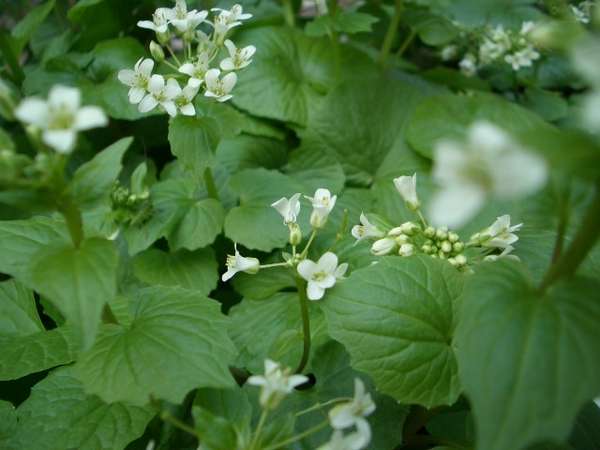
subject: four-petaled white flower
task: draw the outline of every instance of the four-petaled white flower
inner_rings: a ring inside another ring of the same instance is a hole
[[[187,75],[190,77],[189,82],[193,85],[198,87],[204,82],[204,78],[206,74],[209,69],[209,59],[207,53],[199,53],[196,61],[192,63],[190,62],[186,63],[179,67],[178,71]]]
[[[505,132],[491,123],[480,121],[473,124],[468,132],[467,142],[463,144],[452,141],[442,141],[435,147],[435,163],[433,171],[433,178],[441,188],[430,202],[430,218],[434,225],[444,225],[454,228],[458,228],[469,220],[480,208],[489,194],[504,199],[515,198],[533,193],[544,185],[547,178],[547,167],[545,161],[536,155],[522,148]]]
[[[148,84],[152,75],[152,71],[154,67],[154,60],[147,58],[141,58],[135,63],[134,70],[126,69],[120,70],[118,73],[118,79],[124,84],[130,87],[128,94],[130,103],[137,104],[141,102],[148,89]]]
[[[153,21],[146,20],[137,22],[137,26],[141,28],[153,30],[157,33],[167,33],[169,21],[173,18],[173,10],[169,8],[157,8],[153,14]]]
[[[60,153],[68,153],[72,151],[76,142],[77,132],[106,125],[108,120],[102,109],[94,106],[87,106],[81,107],[81,95],[79,89],[57,85],[50,90],[47,101],[35,97],[25,98],[15,110],[15,117],[21,121],[32,125],[41,131],[42,141],[50,147]]]
[[[518,236],[513,233],[521,228],[523,223],[512,226],[509,225],[511,220],[510,215],[504,215],[497,218],[495,222],[489,227],[482,231],[480,241],[482,246],[492,248],[505,248],[510,246],[518,240]]]
[[[229,10],[218,8],[212,8],[212,11],[216,11],[220,13],[215,17],[213,25],[217,39],[223,39],[229,30],[237,26],[241,25],[242,21],[251,18],[253,14],[243,13],[242,5],[236,4]]]
[[[176,116],[177,110],[174,100],[181,92],[181,88],[175,79],[171,78],[166,81],[162,75],[154,74],[150,79],[148,86],[148,93],[139,104],[138,108],[140,112],[149,112],[159,105],[172,117]]]
[[[222,276],[222,281],[226,282],[239,272],[243,272],[251,274],[254,274],[258,272],[260,268],[260,262],[257,258],[249,257],[244,257],[237,251],[237,244],[234,244],[235,255],[228,255],[226,263],[227,271]]]
[[[292,392],[294,388],[308,381],[308,377],[301,375],[294,375],[289,368],[282,368],[279,364],[267,358],[265,361],[265,371],[264,376],[260,375],[255,375],[251,376],[247,379],[248,384],[261,387],[259,400],[261,405],[265,408],[270,409],[275,409],[284,397],[288,394]]]
[[[368,436],[367,443],[370,438],[370,428],[365,418],[374,412],[376,407],[372,399],[370,394],[365,391],[364,383],[359,379],[355,377],[355,391],[353,401],[338,405],[331,409],[329,413],[329,420],[332,427],[338,430],[356,426],[360,433]]]
[[[337,198],[336,194],[332,196],[330,190],[323,188],[318,188],[313,197],[305,196],[312,203],[313,209],[310,219],[311,226],[314,228],[322,228],[325,224],[330,213],[335,205]]]
[[[375,225],[371,224],[365,214],[361,212],[360,219],[361,225],[356,225],[352,228],[351,233],[354,238],[359,242],[364,239],[369,238],[381,238],[386,234]]]
[[[224,75],[222,79],[219,78],[220,74],[220,69],[211,69],[206,72],[205,76],[206,90],[204,95],[208,97],[213,97],[219,102],[225,102],[234,96],[230,94],[237,81],[237,75],[233,72]]]
[[[380,239],[376,241],[372,244],[371,251],[374,255],[379,256],[384,256],[389,254],[397,248],[397,243],[395,239],[390,237],[385,237],[387,238]]]
[[[252,62],[252,58],[256,51],[256,47],[252,45],[247,46],[243,48],[237,48],[233,42],[229,39],[224,42],[230,56],[222,60],[220,64],[221,69],[228,71],[238,70],[247,67]]]
[[[505,56],[505,61],[512,66],[513,70],[517,71],[524,67],[530,67],[533,65],[533,61],[539,59],[540,55],[531,44],[522,49],[514,53]]]
[[[416,172],[411,176],[402,176],[394,179],[393,181],[396,188],[405,202],[409,208],[413,210],[417,210],[420,206],[420,202],[419,202],[416,189],[417,179]]]
[[[284,197],[271,204],[272,207],[276,209],[278,213],[282,216],[284,220],[284,224],[296,223],[298,215],[300,211],[300,203],[299,199],[301,194],[297,193],[292,195],[289,200]]]
[[[326,289],[333,287],[338,279],[342,279],[348,268],[348,263],[343,263],[338,266],[338,258],[333,252],[326,252],[321,256],[317,262],[307,259],[300,262],[296,268],[300,276],[307,281],[307,297],[311,300],[318,300],[322,298]]]
[[[187,84],[181,91],[181,92],[174,100],[177,107],[182,114],[188,116],[196,116],[195,108],[192,102],[196,96],[199,90],[199,86],[194,83],[189,79]]]
[[[188,12],[185,0],[177,0],[175,6],[171,11],[171,17],[170,22],[178,31],[182,33],[194,31],[196,27],[204,21],[208,15],[208,11],[198,11],[194,9]]]

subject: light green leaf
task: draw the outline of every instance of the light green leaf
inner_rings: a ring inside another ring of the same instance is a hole
[[[462,275],[447,262],[424,256],[406,258],[396,257],[381,258],[377,264],[353,272],[348,279],[337,284],[333,290],[326,295],[322,303],[332,337],[342,343],[351,355],[353,368],[371,375],[379,391],[390,395],[402,403],[415,403],[428,407],[453,404],[460,393],[457,362],[451,343],[456,320],[454,310],[462,288]]]
[[[87,392],[98,395],[107,402],[124,401],[139,405],[147,404],[151,396],[177,403],[181,402],[189,391],[198,387],[230,387],[234,381],[229,373],[228,366],[234,358],[234,347],[227,335],[228,320],[220,311],[219,303],[196,292],[178,288],[153,287],[137,291],[131,299],[132,322],[130,326],[104,325],[93,347],[80,358],[76,365],[78,375],[82,381]]]
[[[258,300],[270,297],[285,288],[291,288],[296,286],[294,275],[288,268],[275,267],[267,270],[262,270],[255,274],[251,274],[241,273],[237,274],[233,280],[233,284],[237,292],[246,297]]]
[[[191,204],[181,220],[168,237],[169,243],[174,250],[183,249],[194,250],[205,247],[211,244],[220,233],[223,227],[225,212],[220,202],[210,198],[201,200]]]
[[[201,177],[206,167],[214,165],[215,152],[220,138],[217,121],[209,117],[200,117],[202,118],[180,116],[170,120],[168,137],[171,147],[171,151],[179,160],[183,168],[197,178]]]
[[[94,450],[122,450],[130,442],[142,435],[147,424],[154,414],[150,410],[122,403],[107,404],[95,396],[86,394],[81,384],[74,375],[73,370],[68,368],[54,371],[49,376],[33,387],[31,395],[17,410],[18,424],[16,433],[8,443],[17,449],[56,450],[61,449]]]
[[[132,143],[133,138],[130,137],[121,139],[94,156],[94,158],[78,168],[73,177],[70,187],[71,191],[77,202],[84,207],[89,206],[94,206],[103,200],[108,198],[112,185],[117,178],[122,168],[121,161],[125,152]]]
[[[217,266],[212,249],[199,250],[192,252],[185,250],[169,253],[156,249],[149,249],[137,255],[133,260],[133,270],[136,277],[146,283],[153,285],[180,287],[198,292],[205,295],[216,288],[218,277]]]
[[[217,151],[217,160],[231,173],[235,173],[243,169],[263,167],[267,169],[277,169],[284,165],[287,160],[287,149],[283,142],[269,138],[241,135],[234,138],[222,140],[219,144]]]
[[[48,331],[42,331],[24,336],[16,336],[0,337],[0,352],[3,356],[0,360],[0,380],[15,380],[27,375],[43,371],[58,366],[71,363],[75,360],[80,344],[79,334],[73,328],[64,326]]]
[[[0,336],[26,336],[44,330],[36,309],[35,300],[31,291],[15,280],[11,280],[0,283]]]
[[[373,24],[380,20],[376,17],[365,13],[350,11],[338,11],[335,16],[327,15],[317,17],[306,25],[305,30],[306,34],[313,37],[326,36],[332,31],[342,32],[343,33],[352,34],[371,31]]]
[[[488,450],[516,450],[538,442],[560,443],[567,439],[576,415],[584,403],[600,393],[600,361],[597,356],[597,344],[600,340],[600,303],[595,300],[600,286],[597,282],[582,278],[557,284],[549,289],[546,295],[540,296],[518,263],[507,261],[483,264],[466,285],[462,303],[461,317],[456,339],[461,379],[474,411],[477,435],[477,448]]]
[[[31,279],[35,290],[49,298],[54,305],[60,310],[70,324],[79,328],[82,332],[83,346],[88,347],[93,342],[100,320],[101,314],[104,304],[115,296],[118,260],[118,254],[112,241],[96,238],[91,238],[83,241],[78,249],[70,245],[46,250],[36,254],[31,263]]]
[[[15,26],[11,30],[12,43],[16,54],[19,55],[28,43],[34,33],[54,8],[55,0],[50,0],[45,3],[34,8]]]

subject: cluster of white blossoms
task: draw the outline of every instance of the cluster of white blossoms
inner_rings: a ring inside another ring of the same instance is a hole
[[[365,418],[374,412],[376,407],[370,395],[365,389],[363,382],[358,377],[355,381],[355,390],[353,398],[349,400],[345,400],[332,408],[329,412],[328,417],[329,423],[334,431],[329,442],[319,447],[318,450],[360,450],[365,448],[371,440],[371,427]],[[269,359],[265,360],[265,375],[254,375],[249,377],[247,381],[250,385],[259,386],[261,389],[259,399],[261,407],[268,412],[277,408],[283,399],[297,387],[309,381],[308,377],[300,374],[293,374],[291,369],[283,367],[278,363]],[[344,431],[352,428],[355,429],[344,435]]]
[[[292,247],[292,254],[284,253],[285,262],[262,265],[257,258],[245,257],[239,254],[235,245],[235,254],[227,256],[227,270],[222,276],[222,281],[227,281],[239,272],[254,274],[258,272],[261,268],[284,267],[294,268],[299,276],[307,282],[306,294],[309,300],[320,300],[324,295],[326,290],[334,286],[338,280],[342,280],[349,266],[345,263],[339,264],[337,255],[331,252],[324,253],[316,262],[307,258],[308,251],[319,230],[325,226],[329,216],[335,205],[337,198],[326,188],[318,188],[312,197],[304,196],[312,205],[310,220],[312,232],[306,245],[302,251],[297,251],[297,247],[302,241],[303,237],[300,227],[297,222],[301,208],[300,198],[301,194],[297,193],[288,198],[283,197],[270,205],[283,217],[283,224],[289,228],[289,242]]]
[[[519,31],[508,29],[501,25],[486,28],[481,32],[476,34],[477,47],[466,49],[459,63],[459,67],[466,76],[474,76],[480,68],[499,62],[510,65],[515,72],[525,67],[531,67],[534,61],[540,58],[540,53],[537,51],[531,36],[534,26],[533,22],[523,22]],[[451,60],[460,53],[458,45],[448,45],[441,50],[441,56],[443,60]]]
[[[239,49],[227,36],[231,29],[241,25],[243,20],[251,18],[251,14],[243,12],[242,6],[237,4],[228,10],[212,8],[213,18],[209,21],[209,11],[188,10],[185,0],[177,0],[174,8],[158,8],[153,15],[152,20],[139,21],[137,26],[155,31],[158,42],[150,42],[150,51],[153,58],[140,58],[132,69],[121,70],[118,74],[118,79],[130,88],[128,95],[130,103],[137,104],[140,112],[148,112],[159,107],[173,117],[179,114],[190,116],[195,116],[194,100],[201,89],[206,97],[214,98],[217,102],[224,102],[232,98],[232,91],[238,80],[236,72],[251,64],[256,48],[251,45]],[[156,63],[163,63],[177,72],[168,75],[152,74]],[[208,34],[198,28],[205,25],[212,31]],[[166,59],[163,46],[171,57]],[[185,78],[185,83],[180,84],[180,78]]]
[[[78,88],[56,85],[50,89],[47,100],[37,97],[30,97],[23,99],[14,112],[15,117],[20,121],[28,125],[28,130],[31,134],[40,138],[42,143],[59,153],[71,153],[75,146],[78,132],[108,125],[108,119],[101,108],[94,106],[81,106],[81,92]]]
[[[352,234],[357,243],[366,239],[373,241],[371,245],[371,253],[377,256],[383,256],[396,254],[405,258],[420,253],[435,258],[446,260],[453,266],[461,270],[469,271],[468,263],[482,260],[493,261],[506,256],[513,258],[518,258],[511,254],[518,237],[514,232],[519,230],[523,224],[510,226],[511,219],[509,215],[504,215],[500,217],[490,226],[473,235],[468,242],[463,242],[458,234],[449,229],[447,225],[441,225],[437,228],[429,224],[420,210],[420,203],[417,193],[417,179],[415,174],[411,176],[402,176],[393,180],[395,185],[407,208],[417,214],[421,223],[409,221],[395,227],[386,226],[381,219],[377,223],[372,223],[363,212],[360,217],[360,224],[352,227]]]

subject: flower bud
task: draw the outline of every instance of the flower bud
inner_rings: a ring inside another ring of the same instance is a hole
[[[432,238],[435,236],[436,232],[435,228],[430,226],[426,228],[423,233],[428,238]]]
[[[452,250],[452,244],[448,241],[443,241],[441,244],[440,249],[445,253],[450,253]]]
[[[372,253],[377,256],[381,256],[386,255],[392,252],[397,246],[396,241],[391,238],[384,238],[378,240],[374,242],[371,248]]]
[[[409,238],[408,236],[404,234],[399,234],[395,239],[398,244],[401,245],[409,242]]]
[[[435,233],[436,238],[440,240],[444,240],[447,239],[448,236],[447,227],[441,227],[437,229]]]
[[[393,181],[396,188],[406,204],[408,208],[414,211],[420,208],[420,203],[417,195],[416,188],[416,173],[411,176],[402,176],[394,179]]]
[[[388,236],[396,237],[403,233],[403,230],[401,226],[393,228],[388,232]]]
[[[460,242],[455,242],[452,247],[455,252],[459,253],[463,251],[464,249],[464,243]]]
[[[462,255],[458,255],[455,257],[456,263],[459,265],[457,266],[462,266],[466,265],[467,261],[467,259],[464,255],[460,254]]]
[[[161,45],[165,45],[168,44],[169,40],[170,40],[171,36],[169,31],[168,31],[164,33],[158,33],[156,34],[158,41]]]
[[[458,267],[458,264],[455,258],[448,258],[448,261],[452,266],[457,267]]]
[[[289,241],[292,246],[295,246],[301,243],[302,239],[302,233],[300,228],[297,224],[292,222],[292,223],[288,224],[289,230],[290,232],[289,237]]]
[[[404,222],[400,227],[403,233],[410,236],[414,234],[416,231],[420,230],[420,226],[417,224],[413,222]]]
[[[447,259],[447,256],[441,249],[438,253],[438,257],[441,259]]]
[[[459,235],[453,232],[449,232],[448,235],[448,240],[450,243],[454,243],[458,241],[459,239]]]
[[[165,55],[163,50],[161,46],[154,41],[152,39],[149,46],[151,55],[157,62],[161,62],[165,60]]]
[[[408,256],[412,256],[414,253],[414,246],[413,244],[405,243],[407,244],[402,244],[399,249],[399,255],[407,257]]]
[[[432,248],[431,245],[425,244],[421,247],[421,249],[424,253],[429,254],[432,252]]]

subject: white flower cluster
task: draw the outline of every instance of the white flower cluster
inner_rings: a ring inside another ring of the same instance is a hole
[[[577,5],[570,5],[571,11],[576,21],[586,25],[590,23],[592,14],[592,9],[595,3],[591,1],[583,1]]]
[[[75,146],[78,132],[107,125],[108,119],[101,108],[94,106],[81,106],[81,92],[76,88],[57,85],[50,89],[47,100],[36,97],[25,98],[17,107],[14,114],[17,119],[30,126],[30,131],[35,135],[40,135],[42,142],[57,152],[65,154],[72,152]]]
[[[306,258],[308,250],[318,231],[326,225],[328,218],[336,203],[337,196],[332,194],[328,189],[320,188],[315,191],[313,197],[305,196],[312,206],[310,221],[312,228],[312,234],[302,252],[296,252],[296,247],[302,242],[302,233],[297,221],[301,208],[300,193],[293,194],[289,199],[284,197],[278,200],[271,205],[283,218],[283,223],[289,228],[289,241],[292,246],[292,255],[284,254],[286,262],[265,265],[261,265],[259,259],[241,256],[235,246],[235,254],[227,257],[227,270],[222,276],[222,281],[227,281],[239,272],[254,274],[261,268],[284,266],[295,268],[299,276],[307,281],[307,297],[311,300],[319,300],[324,296],[325,290],[334,286],[338,280],[342,280],[349,266],[345,263],[338,264],[338,256],[331,252],[326,252],[316,262]]]
[[[465,75],[472,76],[476,74],[479,68],[498,62],[502,62],[510,65],[515,72],[523,68],[532,66],[534,61],[540,58],[540,54],[536,49],[531,38],[531,33],[534,27],[534,23],[529,21],[523,23],[518,32],[505,28],[501,25],[486,28],[478,37],[479,45],[477,49],[467,51],[459,62],[459,67]],[[449,60],[459,53],[456,45],[451,45],[442,49],[441,54],[442,59]]]
[[[155,31],[159,44],[151,41],[150,50],[154,59],[142,58],[135,64],[134,68],[121,70],[118,74],[118,79],[129,88],[129,101],[133,104],[137,104],[140,112],[149,112],[157,107],[161,108],[171,116],[175,116],[179,113],[189,116],[195,115],[194,100],[202,89],[205,96],[224,102],[232,98],[232,91],[238,80],[236,71],[243,69],[251,63],[257,48],[251,45],[239,49],[231,40],[226,38],[230,30],[240,25],[253,15],[244,12],[238,3],[228,10],[217,8],[211,10],[214,14],[213,20],[208,20],[209,12],[193,10],[188,11],[185,0],[177,0],[174,8],[158,8],[153,15],[152,20],[139,21],[137,26]],[[152,73],[156,62],[163,63],[177,72],[165,76]],[[205,23],[213,30],[210,35],[197,28]],[[186,85],[182,86],[176,79],[182,77],[187,77]],[[225,52],[224,56],[216,66],[212,67],[214,61]],[[181,47],[182,51],[178,57],[172,47]],[[165,58],[163,45],[171,56],[171,60]]]
[[[501,216],[489,227],[473,235],[467,243],[463,242],[458,234],[448,229],[448,225],[443,225],[436,228],[429,225],[419,209],[420,202],[418,198],[416,174],[409,176],[402,176],[394,179],[394,183],[408,209],[416,212],[422,224],[409,221],[393,228],[372,223],[363,212],[360,217],[360,225],[355,225],[352,229],[352,236],[359,242],[365,239],[370,239],[374,241],[371,246],[371,253],[377,256],[384,256],[394,254],[404,257],[408,257],[418,253],[426,254],[433,258],[445,259],[453,266],[462,270],[469,270],[468,263],[471,258],[474,262],[480,259],[487,261],[493,261],[509,255],[514,249],[512,245],[519,239],[513,232],[520,230],[522,224],[510,226],[510,215]],[[468,257],[466,253],[476,249],[483,250]],[[510,255],[513,259],[517,257]]]

